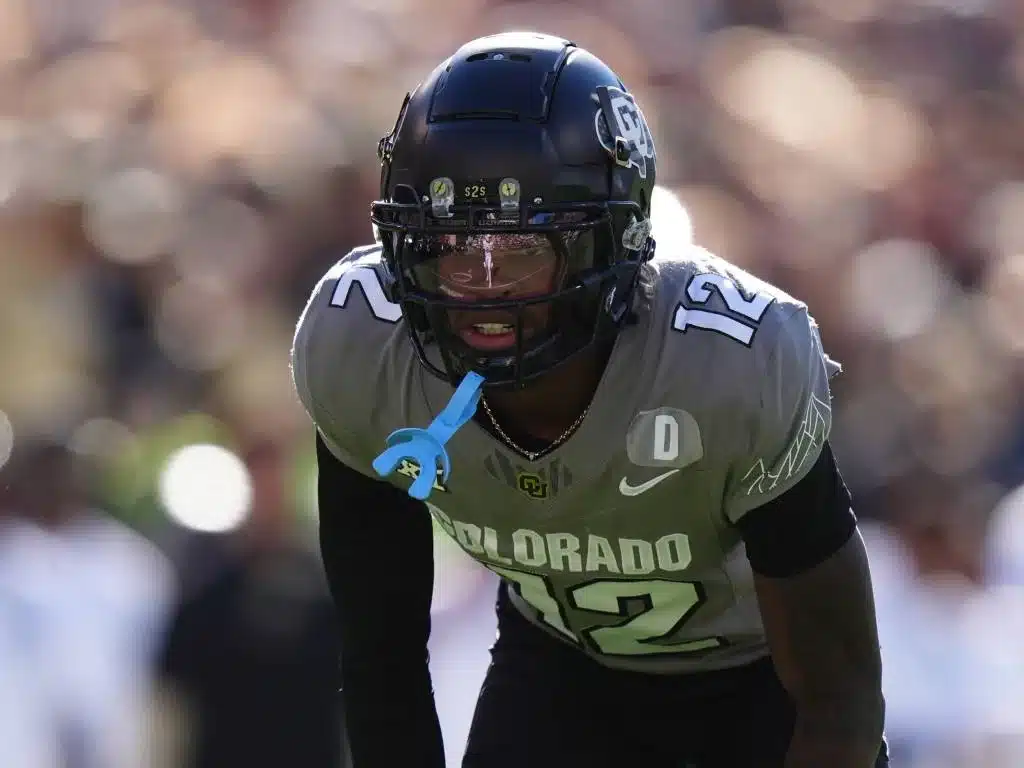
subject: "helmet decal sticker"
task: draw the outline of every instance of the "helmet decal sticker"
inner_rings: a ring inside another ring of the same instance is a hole
[[[595,115],[595,129],[599,142],[619,163],[627,167],[635,167],[641,178],[647,178],[648,160],[653,160],[655,156],[654,142],[646,120],[632,95],[622,90],[609,86],[602,86],[595,89],[600,106]],[[626,146],[620,146],[620,139]]]

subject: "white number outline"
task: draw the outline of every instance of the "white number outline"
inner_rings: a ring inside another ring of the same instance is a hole
[[[402,318],[401,306],[388,300],[378,273],[369,264],[380,259],[377,255],[373,254],[350,261],[342,261],[329,273],[329,278],[334,278],[336,282],[330,301],[330,306],[345,309],[348,305],[354,286],[358,286],[370,311],[376,319],[392,324],[398,323]]]
[[[707,600],[706,592],[698,582],[651,579],[644,580],[600,579],[575,586],[566,593],[573,608],[590,612],[623,617],[624,621],[617,624],[587,628],[581,632],[590,646],[605,656],[680,655],[706,651],[722,646],[721,638],[713,637],[681,641],[663,645],[658,643],[676,634]],[[645,608],[631,617],[627,600],[642,600]],[[644,625],[662,617],[665,622],[656,629]],[[615,600],[615,607],[601,606],[600,601]],[[684,594],[690,599],[685,602],[678,602]],[[660,605],[656,595],[664,599]]]
[[[578,640],[568,627],[568,623],[563,605],[556,599],[550,581],[542,575],[530,572],[496,566],[488,563],[487,567],[509,582],[521,599],[537,612],[537,618],[547,626],[557,631],[575,644]],[[528,593],[534,596],[532,600],[523,593]]]
[[[707,601],[706,592],[699,582],[658,579],[625,579],[597,578],[566,590],[567,601],[573,609],[601,615],[622,617],[623,621],[609,625],[598,624],[580,630],[578,637],[569,629],[564,605],[557,599],[550,579],[540,574],[505,568],[487,564],[489,568],[509,582],[520,598],[536,611],[537,619],[577,645],[584,645],[600,655],[622,657],[690,655],[722,647],[727,641],[717,636],[664,644],[660,642],[677,633]],[[630,599],[643,601],[645,606],[640,612],[633,613],[627,603]],[[681,602],[677,599],[684,592],[690,600]],[[652,620],[657,620],[657,627],[648,626]],[[659,607],[656,594],[663,598]]]
[[[691,277],[686,289],[687,298],[695,304],[705,306],[716,293],[721,298],[729,312],[737,314],[749,321],[748,323],[731,317],[722,310],[688,307],[681,303],[677,307],[673,317],[672,328],[684,334],[692,327],[719,333],[750,348],[760,323],[775,298],[762,292],[746,295],[734,280],[716,273],[703,273]]]

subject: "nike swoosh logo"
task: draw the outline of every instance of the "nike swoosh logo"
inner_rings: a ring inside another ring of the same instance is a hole
[[[620,493],[625,496],[636,496],[642,494],[651,489],[664,480],[681,470],[675,469],[657,476],[639,485],[634,486],[629,484],[627,478],[623,477],[620,482],[619,487]]]

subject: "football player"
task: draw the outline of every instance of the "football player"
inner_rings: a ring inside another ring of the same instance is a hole
[[[471,41],[442,63],[405,100],[393,130],[380,141],[381,192],[371,214],[380,242],[347,254],[319,282],[298,324],[291,361],[297,392],[317,427],[321,546],[343,633],[342,671],[348,730],[355,768],[422,768],[444,765],[443,749],[428,671],[433,521],[471,555],[502,578],[497,604],[499,634],[475,713],[463,763],[464,768],[647,766],[857,768],[886,765],[879,651],[868,565],[848,494],[829,447],[831,362],[805,304],[699,248],[654,254],[649,215],[656,168],[655,146],[641,108],[614,72],[589,52],[555,36],[509,33]]]

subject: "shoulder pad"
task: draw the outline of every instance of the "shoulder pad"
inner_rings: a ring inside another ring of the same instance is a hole
[[[805,304],[780,289],[697,247],[681,258],[656,258],[651,321],[658,364],[651,395],[660,404],[685,409],[698,422],[707,460],[737,479],[747,477],[747,490],[736,490],[729,512],[733,520],[793,484],[807,465],[803,459],[814,457],[829,433],[831,400],[828,382],[841,368],[823,352],[818,329]]]
[[[360,470],[370,472],[358,446],[378,397],[376,368],[381,368],[388,349],[404,340],[401,307],[387,300],[383,287],[383,267],[380,247],[375,245],[353,250],[331,267],[315,287],[297,324],[291,352],[292,376],[298,396],[327,443],[340,459]]]

